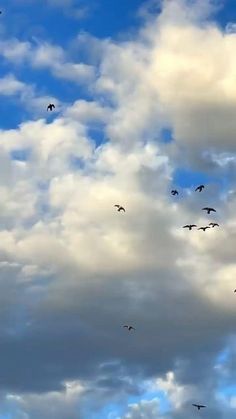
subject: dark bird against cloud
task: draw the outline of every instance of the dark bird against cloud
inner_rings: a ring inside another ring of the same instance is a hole
[[[179,194],[177,190],[172,190],[171,193],[173,195],[178,195]]]
[[[217,211],[213,208],[207,207],[203,208],[202,209],[202,210],[206,210],[208,215],[209,214],[212,212],[216,212]]]
[[[191,404],[199,410],[202,408],[203,408],[207,407],[205,405]]]
[[[203,230],[205,233],[205,230],[211,228],[208,226],[204,227],[201,227],[197,229],[199,230]]]
[[[208,226],[212,226],[212,228],[216,226],[220,227],[219,226],[219,224],[218,223],[214,223],[212,222],[208,224],[210,225]]]
[[[115,204],[117,205],[113,205],[118,208],[117,210],[118,212],[123,211],[125,212],[125,208],[119,205],[119,204]]]
[[[48,110],[53,111],[51,110],[55,109],[55,105],[51,103],[50,103],[47,108],[47,112]]]
[[[124,325],[123,328],[127,328],[129,331],[134,330],[136,329],[132,326],[126,325]]]
[[[202,192],[202,190],[206,187],[204,185],[200,185],[194,190],[197,191]]]
[[[186,225],[182,227],[185,228],[189,228],[189,230],[192,230],[193,227],[197,227],[197,225]]]

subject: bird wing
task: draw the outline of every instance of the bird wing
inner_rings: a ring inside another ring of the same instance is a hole
[[[190,226],[189,225],[185,225],[185,226],[182,227],[184,228],[189,228]]]
[[[117,204],[113,206],[119,208],[121,206]]]
[[[128,325],[124,325],[123,328],[129,328],[129,326]]]
[[[191,225],[191,227],[197,227],[197,225]]]
[[[199,185],[195,190],[196,191],[198,191],[200,189]]]
[[[210,211],[212,211],[216,212],[217,211],[213,208],[209,208]]]
[[[201,209],[203,210],[209,210],[209,208],[207,207],[203,208]]]
[[[119,208],[120,212],[122,209],[125,213],[125,209],[122,207]]]
[[[56,105],[52,104],[52,108],[55,108],[55,106]]]
[[[131,326],[130,329],[131,331],[132,329],[135,330],[135,328]]]
[[[197,229],[199,230],[203,230],[205,228],[201,227],[199,228]]]
[[[203,405],[199,405],[200,408],[205,408],[207,406]]]
[[[192,406],[199,407],[199,405],[193,404],[192,405]]]

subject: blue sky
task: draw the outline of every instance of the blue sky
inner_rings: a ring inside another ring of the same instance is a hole
[[[235,378],[235,230],[236,220],[235,169],[236,93],[235,85],[236,11],[234,1],[188,0],[151,1],[131,0],[110,1],[42,0],[3,0],[1,4],[0,29],[0,197],[0,342],[2,355],[0,361],[0,418],[29,419],[186,419],[192,414],[192,403],[208,404],[205,413],[199,412],[199,419],[234,419],[236,405]],[[192,221],[200,227],[216,220],[221,226],[204,232],[183,230],[182,225]],[[198,208],[212,203],[218,211],[209,218]],[[122,326],[127,323],[135,325],[135,333],[128,333]],[[117,213],[113,206],[118,203],[126,208],[126,213]],[[195,193],[194,189],[201,183],[207,185],[203,193]],[[169,194],[172,188],[180,190],[179,198]],[[47,112],[48,103],[56,103],[55,111]]]

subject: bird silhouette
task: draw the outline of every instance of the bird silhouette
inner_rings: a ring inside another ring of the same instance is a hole
[[[134,330],[136,329],[132,326],[126,325],[124,325],[123,328],[127,328],[129,331]]]
[[[189,228],[189,230],[192,230],[193,227],[197,227],[197,225],[191,225],[193,224],[189,225],[186,225],[182,227],[185,228]]]
[[[197,229],[199,230],[203,230],[205,233],[205,230],[211,228],[208,226],[204,227],[201,227]]]
[[[117,210],[118,212],[123,211],[125,212],[125,208],[118,204],[117,204],[113,206],[119,208]]]
[[[214,208],[206,207],[204,208],[202,208],[202,210],[206,210],[208,215],[209,213],[210,215],[211,210],[212,212],[216,212],[216,210]]]
[[[194,190],[197,191],[202,192],[202,190],[206,187],[204,185],[200,185]]]
[[[171,193],[173,195],[178,195],[179,194],[177,190],[172,190]]]
[[[199,411],[201,408],[205,408],[207,406],[204,405],[192,404],[195,408],[196,406]]]
[[[208,226],[212,226],[212,228],[216,226],[220,227],[219,226],[219,224],[218,223],[214,223],[212,222],[208,224],[210,225]]]
[[[47,108],[47,112],[48,110],[52,111],[54,107],[55,110],[55,105],[51,103],[50,103]]]

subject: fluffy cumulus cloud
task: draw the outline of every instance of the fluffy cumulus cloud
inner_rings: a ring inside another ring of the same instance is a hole
[[[72,60],[62,47],[43,42],[36,46],[19,40],[5,40],[0,45],[0,53],[13,70],[0,79],[0,93],[3,98],[10,96],[28,111],[27,118],[16,127],[0,130],[0,223],[0,331],[1,335],[0,380],[0,415],[10,415],[17,419],[73,419],[77,418],[138,419],[186,419],[193,415],[191,403],[207,404],[207,410],[196,412],[199,418],[232,419],[235,415],[235,395],[232,389],[235,381],[235,256],[235,141],[235,57],[236,37],[232,30],[225,31],[209,19],[216,5],[205,1],[196,3],[179,0],[164,1],[158,14],[150,16],[148,6],[139,13],[145,17],[141,29],[128,40],[100,40],[88,35],[79,36],[73,43],[81,45],[86,40],[90,65]],[[69,102],[53,98],[50,88],[41,95],[41,87],[21,80],[14,74],[15,66],[27,66],[32,72],[50,71],[53,76],[75,83],[81,82],[91,97]],[[177,199],[170,195],[176,169],[191,168],[212,177],[202,194],[195,193],[193,188],[181,190]],[[207,225],[211,221],[219,222],[220,228],[190,232],[181,228],[185,224]],[[168,143],[161,141],[162,129],[172,129],[173,141]],[[45,103],[53,99],[57,107],[53,116],[45,111]],[[218,207],[215,215],[208,216],[200,209],[207,205]],[[227,177],[229,186],[222,191],[216,177]],[[130,333],[121,327],[126,323],[134,325],[136,332]],[[117,213],[115,203],[126,207],[126,213]]]

